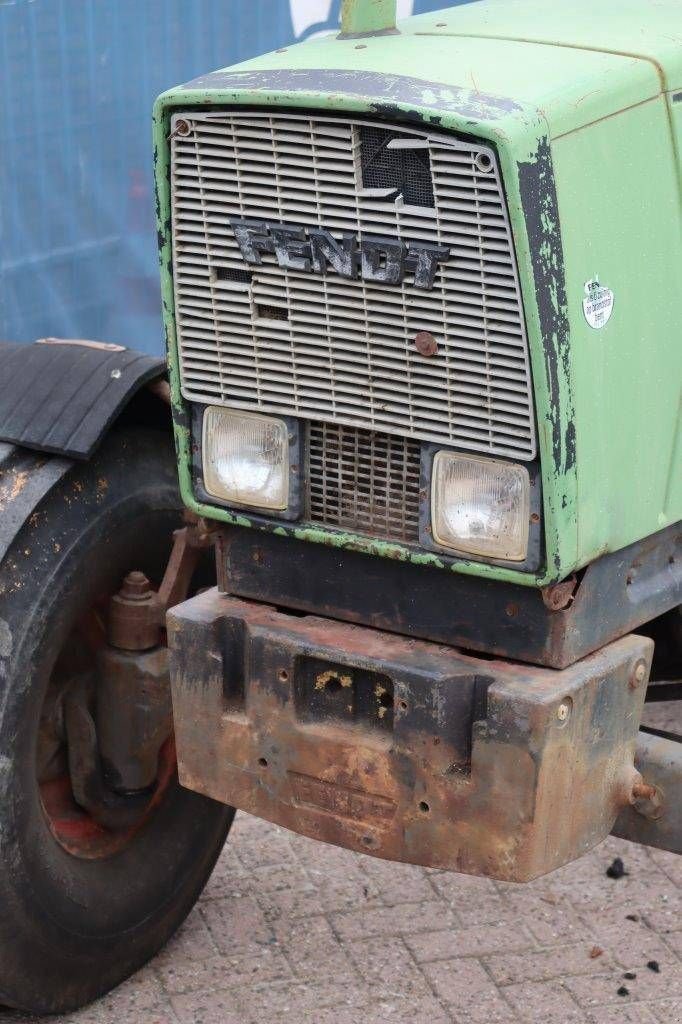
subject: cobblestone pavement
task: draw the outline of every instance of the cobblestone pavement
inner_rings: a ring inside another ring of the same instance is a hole
[[[611,839],[577,862],[524,887],[385,862],[316,843],[242,814],[200,901],[179,934],[148,967],[103,1000],[69,1018],[51,1018],[57,1024],[277,1024],[503,1024],[677,1024],[682,1021],[682,858]],[[607,877],[604,871],[620,855],[629,874],[617,881]],[[1,1024],[20,1024],[21,1016],[5,1013]],[[665,706],[658,706],[658,724],[665,724]],[[658,973],[646,965],[656,961]]]

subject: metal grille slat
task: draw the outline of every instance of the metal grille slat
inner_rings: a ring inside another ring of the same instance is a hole
[[[486,454],[534,459],[536,444],[528,352],[516,263],[500,175],[494,152],[482,143],[384,125],[374,127],[428,141],[433,206],[406,205],[364,194],[360,163],[365,122],[294,114],[226,111],[178,113],[190,126],[190,134],[172,137],[172,204],[175,295],[183,394],[187,399],[263,410],[451,445]],[[450,246],[451,258],[439,268],[432,291],[417,289],[409,272],[401,285],[392,288],[337,276],[286,271],[267,253],[259,266],[245,264],[228,220],[235,216],[323,227],[334,232],[351,231],[360,239],[367,233]],[[438,341],[438,354],[426,360],[414,348],[414,335],[421,330],[431,331]]]
[[[404,543],[419,544],[420,445],[416,442],[382,433],[323,423],[314,422],[310,424],[309,451],[308,518],[310,522]]]

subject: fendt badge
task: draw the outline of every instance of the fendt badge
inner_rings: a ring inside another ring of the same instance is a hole
[[[406,241],[365,233],[360,241],[353,232],[342,232],[338,238],[323,228],[295,226],[277,222],[231,218],[230,222],[245,262],[260,265],[264,254],[272,254],[283,269],[324,274],[330,270],[348,279],[358,279],[384,285],[397,285],[403,281],[407,273],[413,274],[414,287],[427,290],[432,289],[439,264],[446,262],[450,256],[450,247],[422,242]]]

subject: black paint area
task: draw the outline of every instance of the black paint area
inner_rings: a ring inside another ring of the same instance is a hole
[[[377,109],[397,104],[419,107],[426,105],[444,113],[450,113],[476,121],[493,121],[521,111],[522,107],[510,98],[494,96],[476,91],[403,75],[388,75],[371,71],[351,71],[343,69],[267,69],[256,71],[216,71],[193,80],[183,86],[185,90],[239,91],[244,90],[284,92],[301,91],[343,95],[367,100]],[[423,117],[415,110],[415,118],[424,121]],[[425,101],[426,90],[433,95]]]
[[[563,413],[568,426],[564,435],[561,427],[559,373],[560,364],[565,376],[569,377],[570,339],[563,253],[558,204],[549,140],[544,138],[540,141],[534,160],[518,164],[519,186],[529,244],[541,330],[544,343],[550,394],[550,412],[553,430],[553,455],[557,472],[564,474],[575,464],[575,436],[572,405]]]

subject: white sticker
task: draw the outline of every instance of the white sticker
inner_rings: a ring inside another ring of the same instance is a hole
[[[614,305],[614,294],[609,287],[601,285],[596,274],[595,277],[585,283],[585,297],[583,301],[583,309],[586,320],[590,327],[596,330],[603,328],[608,322],[612,314]]]

